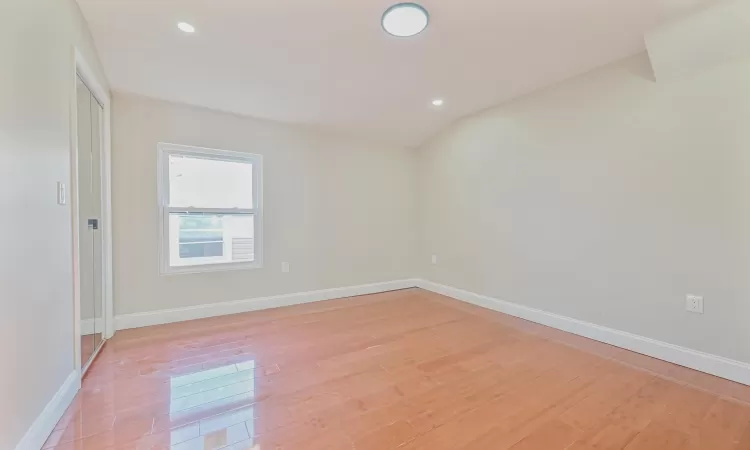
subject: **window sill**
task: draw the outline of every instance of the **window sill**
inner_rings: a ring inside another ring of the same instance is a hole
[[[188,266],[166,267],[161,267],[160,275],[165,276],[203,273],[218,272],[233,271],[246,270],[263,269],[263,264],[259,261],[244,263],[220,263]]]

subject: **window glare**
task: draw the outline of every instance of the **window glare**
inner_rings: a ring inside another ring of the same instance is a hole
[[[242,208],[247,209],[253,209],[253,171],[251,163],[245,162],[215,160],[211,159],[178,155],[169,155],[169,206],[178,207]]]

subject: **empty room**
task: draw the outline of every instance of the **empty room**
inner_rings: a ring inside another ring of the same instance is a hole
[[[0,450],[750,450],[750,0],[357,0],[0,0],[0,207],[0,363]]]

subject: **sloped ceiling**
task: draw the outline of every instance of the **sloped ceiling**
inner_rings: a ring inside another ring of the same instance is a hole
[[[381,29],[380,16],[394,2],[383,0],[277,0],[264,2],[253,0],[77,0],[90,26],[113,89],[262,118],[321,127],[401,146],[416,146],[453,120],[517,96],[644,50],[644,34],[666,21],[712,0],[425,0],[420,3],[431,13],[428,30],[412,38],[393,38]],[[182,33],[175,25],[181,21],[192,23],[198,30],[193,34]],[[443,108],[433,108],[432,98],[446,99]]]

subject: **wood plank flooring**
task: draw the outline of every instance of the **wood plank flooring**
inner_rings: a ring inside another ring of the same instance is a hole
[[[106,345],[91,368],[76,399],[44,446],[58,450],[125,449],[193,449],[270,450],[282,449],[433,450],[600,450],[605,449],[652,450],[689,449],[724,450],[750,449],[750,387],[731,382],[416,289],[399,291],[118,332]]]

